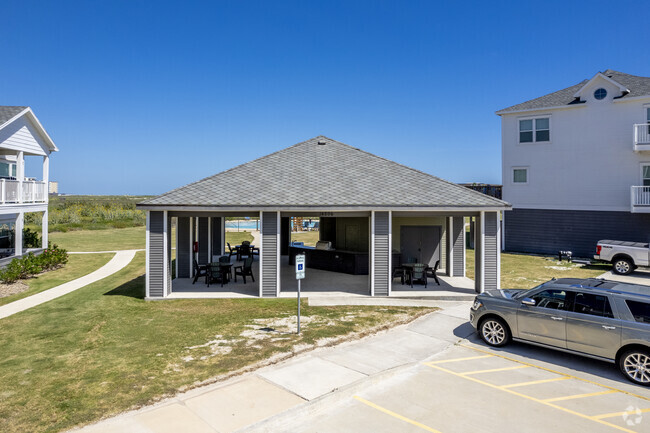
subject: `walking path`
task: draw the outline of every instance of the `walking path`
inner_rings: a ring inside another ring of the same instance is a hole
[[[107,277],[122,269],[130,263],[138,250],[125,250],[121,251],[115,251],[115,256],[106,264],[102,267],[84,276],[36,294],[10,303],[0,307],[0,319],[4,318],[54,299],[79,289],[83,287]]]
[[[443,310],[425,316],[413,322],[370,337],[328,348],[323,348],[224,382],[201,387],[148,407],[99,422],[76,431],[84,433],[168,433],[185,431],[199,433],[221,433],[252,429],[256,431],[275,431],[275,423],[298,414],[308,414],[322,406],[347,397],[352,393],[406,370],[440,352],[475,332],[467,320],[470,302],[445,302],[437,303]]]

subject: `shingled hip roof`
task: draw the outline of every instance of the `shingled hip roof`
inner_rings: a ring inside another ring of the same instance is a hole
[[[140,203],[140,207],[167,206],[273,208],[346,208],[350,207],[381,208],[407,207],[508,208],[508,204],[502,201],[325,137],[319,136],[166,193]]]

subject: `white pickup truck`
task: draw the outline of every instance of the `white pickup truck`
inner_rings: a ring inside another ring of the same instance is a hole
[[[632,242],[609,240],[600,240],[597,244],[595,259],[612,263],[613,267],[613,272],[618,274],[625,275],[630,273],[639,266],[649,266],[650,262],[650,249],[648,243]]]

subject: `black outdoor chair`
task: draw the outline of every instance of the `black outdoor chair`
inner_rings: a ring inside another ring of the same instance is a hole
[[[238,257],[238,247],[233,248],[228,242],[227,245],[229,252],[229,257],[231,257],[234,255]]]
[[[193,261],[194,274],[194,278],[192,284],[193,284],[197,281],[199,277],[208,275],[207,274],[207,265],[199,265],[195,259]]]
[[[219,257],[219,260],[218,260],[220,264],[229,264],[231,263],[230,258],[228,255],[226,255]],[[230,273],[231,275],[230,269],[228,269],[228,274],[227,274],[229,278],[231,277]]]
[[[244,284],[246,283],[246,276],[250,276],[253,282],[255,282],[252,269],[253,257],[249,255],[244,262],[243,266],[236,266],[234,269],[234,281],[237,282],[237,275],[243,276]]]
[[[406,273],[406,268],[402,266],[396,266],[393,268],[392,275],[392,279],[399,277],[402,285],[404,285],[407,276]]]
[[[427,274],[426,269],[427,265],[421,263],[417,263],[413,265],[413,266],[410,272],[409,278],[410,286],[413,287],[413,282],[423,282],[425,289],[427,286]]]
[[[238,250],[237,257],[237,261],[241,261],[243,256],[245,256],[248,258],[252,258],[251,249],[251,248],[250,244],[242,243]]]
[[[436,281],[437,285],[441,285],[437,276],[437,271],[439,267],[440,261],[441,260],[437,260],[433,268],[428,267],[426,270],[427,276],[432,278]]]
[[[212,263],[207,266],[206,279],[206,284],[208,288],[211,284],[216,282],[221,283],[222,288],[227,277],[225,274],[224,270],[219,263]]]

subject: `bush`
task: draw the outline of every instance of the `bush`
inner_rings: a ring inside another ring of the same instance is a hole
[[[37,232],[33,231],[28,228],[23,228],[23,246],[27,248],[37,248],[41,246],[41,241],[39,237]]]
[[[38,274],[44,271],[52,270],[62,266],[67,263],[68,259],[67,250],[61,249],[56,245],[50,246],[39,255],[35,255],[30,253],[20,258],[13,259],[5,269],[0,272],[0,281],[8,284],[13,283],[20,279],[25,279]]]

